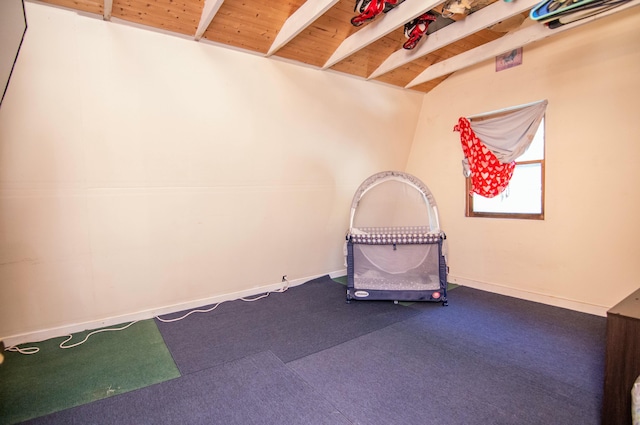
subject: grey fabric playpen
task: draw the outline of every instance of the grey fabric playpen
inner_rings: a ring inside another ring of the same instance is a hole
[[[443,245],[446,236],[440,228],[437,206],[433,196],[425,184],[412,174],[395,171],[384,171],[367,178],[358,188],[351,204],[350,225],[346,238],[347,284],[347,301],[356,300],[429,301],[447,304],[447,268]]]

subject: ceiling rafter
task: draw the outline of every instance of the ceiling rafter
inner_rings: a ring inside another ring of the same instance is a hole
[[[112,12],[113,0],[104,0],[103,9],[103,19],[106,21],[110,21]]]
[[[221,6],[224,2],[224,0],[206,0],[196,32],[194,36],[195,40],[199,41],[211,23]]]
[[[427,68],[404,87],[410,88],[476,64],[515,49],[577,27],[613,14],[621,12],[632,7],[640,5],[640,0],[633,0],[607,11],[551,30],[545,25],[535,23],[509,33],[503,37],[475,48],[451,58],[434,64]]]
[[[367,79],[373,79],[424,56],[488,27],[530,9],[537,4],[540,0],[519,0],[515,2],[498,1],[471,14],[464,19],[456,22],[431,34],[413,50],[401,49],[390,55]]]
[[[285,22],[273,42],[266,56],[271,56],[290,41],[301,32],[315,21],[318,17],[322,15],[340,0],[314,0],[307,1],[296,10]]]
[[[398,6],[378,18],[344,40],[324,65],[321,69],[327,69],[344,59],[395,30],[415,18],[439,5],[443,0],[406,0]]]
[[[269,0],[38,0],[53,6],[72,9],[102,17],[107,21],[114,19],[189,37],[197,41],[206,37],[209,42],[263,56],[278,57],[315,68],[324,69],[331,68],[338,72],[426,93],[442,82],[451,73],[533,41],[528,38],[520,39],[505,31],[518,25],[521,31],[529,24],[543,27],[530,30],[552,37],[571,27],[548,30],[543,23],[527,20],[528,24],[520,24],[526,17],[528,7],[537,7],[544,0],[474,0],[474,13],[454,15],[456,22],[447,23],[421,40],[412,51],[401,49],[403,38],[402,30],[405,24],[430,9],[440,14],[443,0],[405,0],[393,9],[361,27],[355,29],[350,22],[354,15],[353,0],[289,0],[280,2]],[[638,8],[629,11],[639,0],[590,0],[600,13],[608,1],[617,6],[616,12],[626,10],[625,16],[640,19]],[[563,19],[576,19],[577,13],[570,13]],[[578,25],[596,20],[587,18]],[[620,5],[626,1],[631,2],[625,6]],[[594,25],[593,31],[600,30]],[[487,47],[477,48],[488,43]]]

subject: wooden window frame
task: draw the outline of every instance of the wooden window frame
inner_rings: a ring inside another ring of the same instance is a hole
[[[520,165],[537,164],[541,165],[541,213],[501,213],[479,212],[473,211],[473,195],[471,192],[471,178],[466,178],[465,189],[467,194],[466,198],[465,213],[466,217],[496,218],[517,219],[544,220],[545,196],[545,159],[540,159],[542,160],[516,161],[516,167]]]

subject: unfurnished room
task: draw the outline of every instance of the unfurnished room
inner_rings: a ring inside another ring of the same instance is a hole
[[[2,0],[0,12],[0,424],[448,425],[475,424],[640,425],[640,190],[634,186],[640,181],[640,0]]]

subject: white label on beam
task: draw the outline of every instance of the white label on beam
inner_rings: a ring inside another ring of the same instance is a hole
[[[428,67],[404,88],[410,88],[417,85],[471,66],[509,51],[560,33],[621,11],[631,8],[640,4],[640,0],[633,0],[620,6],[597,15],[550,30],[546,25],[536,22],[527,27],[508,34],[501,38],[485,44],[456,56]]]
[[[520,0],[513,2],[498,1],[470,15],[464,19],[456,22],[429,35],[413,50],[400,49],[388,57],[367,79],[375,78],[401,66],[427,55],[432,52],[455,42],[474,33],[530,9],[537,4],[540,0]]]

